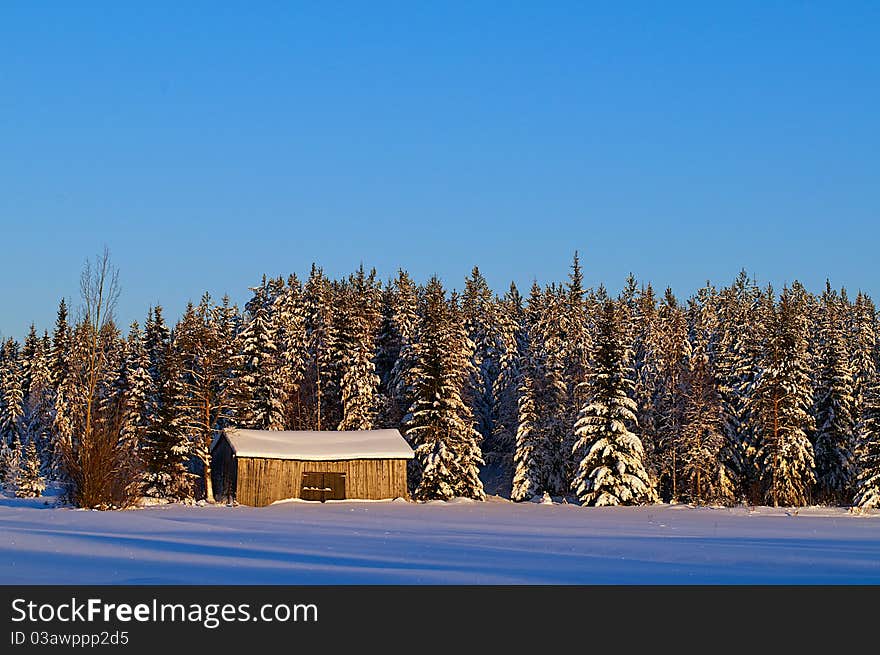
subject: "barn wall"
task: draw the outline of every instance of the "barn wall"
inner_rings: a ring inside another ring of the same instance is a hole
[[[407,498],[407,459],[372,459],[329,461],[305,461],[242,457],[237,459],[237,501],[241,504],[255,506],[266,506],[277,500],[300,497],[302,475],[303,471],[328,472],[346,472],[346,497],[352,499],[383,499],[399,497]]]
[[[237,471],[237,462],[233,450],[226,437],[222,435],[211,454],[212,482],[215,500],[224,501],[235,494]]]

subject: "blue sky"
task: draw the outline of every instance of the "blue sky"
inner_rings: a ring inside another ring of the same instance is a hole
[[[580,250],[588,282],[618,290],[628,272],[686,296],[708,279],[725,285],[744,267],[764,283],[782,284],[797,278],[816,291],[828,276],[834,285],[880,293],[876,256],[880,239],[880,2],[826,2],[583,2],[109,3],[1,3],[0,8],[0,308],[0,334],[21,338],[31,321],[50,329],[60,296],[77,303],[78,275],[84,261],[108,245],[121,274],[120,324],[142,320],[150,304],[161,303],[173,319],[205,290],[242,302],[263,274],[306,273],[314,260],[332,276],[347,274],[362,262],[387,277],[403,266],[422,282],[435,272],[453,287],[478,263],[494,289],[564,279],[574,250]]]

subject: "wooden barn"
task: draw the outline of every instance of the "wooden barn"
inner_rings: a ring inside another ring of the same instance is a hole
[[[216,500],[235,499],[240,505],[265,506],[277,500],[292,498],[317,501],[351,499],[380,499],[407,498],[407,465],[414,452],[396,429],[339,432],[246,430],[242,429],[227,429],[211,444],[212,480]]]

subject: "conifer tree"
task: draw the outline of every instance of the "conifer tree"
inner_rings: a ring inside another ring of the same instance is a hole
[[[499,488],[510,488],[514,471],[514,461],[519,423],[519,408],[520,388],[524,381],[523,364],[527,354],[526,321],[523,300],[515,284],[511,283],[510,288],[498,305],[499,372],[494,384],[493,392],[495,411],[492,439],[484,443],[483,454],[487,467],[494,466],[497,470]]]
[[[686,315],[671,289],[668,287],[658,312],[658,347],[656,353],[659,380],[658,394],[655,400],[658,441],[657,459],[660,466],[663,495],[674,502],[679,497],[682,460],[682,433],[684,401],[683,382],[688,373],[687,368],[690,352]]]
[[[816,430],[814,444],[818,491],[818,497],[834,504],[848,502],[852,498],[854,437],[855,423],[853,412],[855,400],[853,396],[853,380],[847,350],[843,322],[843,302],[831,288],[830,283],[826,283],[826,289],[822,297],[818,354],[818,387],[816,391]]]
[[[560,341],[562,359],[560,365],[565,386],[564,428],[560,448],[561,459],[560,466],[561,486],[567,490],[570,486],[579,464],[574,455],[574,437],[573,427],[579,415],[579,411],[589,397],[588,375],[593,348],[586,296],[588,292],[584,287],[584,278],[577,250],[575,252],[567,283],[564,289],[560,288],[560,316],[558,317],[561,328]]]
[[[868,392],[877,374],[877,363],[876,310],[873,302],[867,294],[859,292],[852,308],[852,318],[849,350],[851,359],[851,368],[853,375],[853,416],[856,421],[860,421]]]
[[[650,480],[643,464],[643,447],[637,435],[629,430],[635,421],[635,402],[631,399],[632,381],[628,366],[629,356],[621,323],[620,314],[614,302],[609,300],[603,306],[596,342],[596,349],[590,381],[591,401],[583,407],[575,427],[575,452],[580,462],[572,487],[579,500],[586,505],[630,505],[651,502],[653,498]]]
[[[350,276],[347,286],[341,291],[341,300],[344,304],[340,334],[340,342],[344,349],[341,385],[342,417],[337,430],[354,430],[371,429],[375,424],[378,408],[380,379],[376,372],[375,358],[377,334],[381,318],[379,302],[382,293],[376,281],[374,270],[367,276],[362,265],[354,276]]]
[[[685,399],[682,432],[682,480],[688,490],[687,494],[691,501],[701,505],[710,502],[730,503],[734,498],[734,484],[730,472],[719,455],[725,443],[722,427],[720,399],[710,370],[709,359],[702,346],[698,346],[697,352],[693,355],[685,383]]]
[[[59,304],[52,340],[52,346],[50,356],[50,367],[53,385],[56,390],[63,384],[69,372],[68,358],[71,346],[71,339],[72,335],[70,326],[68,322],[68,312],[66,303],[63,297]]]
[[[658,400],[661,396],[660,356],[660,328],[657,303],[651,283],[639,289],[630,310],[629,323],[630,338],[627,342],[632,343],[633,355],[632,373],[634,388],[633,397],[636,404],[636,423],[639,427],[639,434],[644,450],[644,464],[652,483],[652,489],[657,490],[662,467],[661,454],[660,420]]]
[[[41,496],[46,486],[41,469],[41,460],[38,450],[34,441],[29,441],[22,451],[17,474],[16,487],[16,494],[19,497],[34,498]]]
[[[462,391],[469,373],[469,350],[456,300],[447,300],[440,280],[433,276],[427,285],[420,303],[421,311],[413,357],[414,365],[410,372],[414,401],[405,420],[406,434],[415,451],[412,467],[415,498],[422,500],[436,499],[447,500],[457,496],[484,499],[484,492],[479,476],[479,465],[483,463],[479,447],[479,434],[474,428],[469,409],[462,399]]]
[[[26,441],[34,443],[43,462],[43,475],[50,475],[53,449],[52,435],[54,420],[54,390],[52,384],[47,340],[37,339],[32,348],[27,367],[29,379],[28,384],[28,391],[25,397],[23,412],[22,432]]]
[[[243,427],[258,429],[281,430],[285,427],[286,399],[284,395],[286,387],[282,374],[282,363],[278,348],[276,323],[272,311],[274,301],[269,284],[265,278],[260,286],[253,289],[254,295],[246,306],[250,319],[241,333],[242,345],[242,383],[248,395],[248,401],[243,418]]]
[[[535,395],[536,397],[535,383],[529,375],[525,374],[522,379],[518,410],[518,426],[516,436],[516,447],[514,455],[514,474],[511,495],[511,499],[515,501],[529,500],[539,495],[544,486],[544,480],[548,463],[544,461],[543,437],[536,429],[539,418],[536,412]]]
[[[181,371],[181,391],[180,414],[185,432],[190,438],[191,455],[197,462],[206,499],[210,502],[215,499],[215,492],[223,492],[213,488],[210,447],[219,430],[233,423],[242,397],[242,378],[239,374],[241,362],[234,343],[234,311],[226,297],[221,305],[214,305],[206,293],[192,315],[188,326],[178,343]]]
[[[414,348],[418,323],[418,304],[419,290],[417,286],[405,271],[399,270],[393,284],[392,306],[390,314],[390,324],[388,328],[389,339],[397,343],[396,348],[390,352],[394,353],[394,361],[385,383],[385,393],[388,398],[388,406],[382,419],[383,423],[389,427],[403,427],[403,420],[412,402],[412,391],[409,385],[410,372],[414,365]]]
[[[763,358],[763,369],[750,399],[757,438],[757,457],[763,490],[763,500],[775,506],[804,505],[809,502],[815,478],[815,467],[813,449],[807,435],[813,427],[813,421],[809,413],[811,392],[807,359],[807,322],[803,303],[797,289],[784,288],[777,306],[771,309]],[[765,296],[772,299],[772,289]]]
[[[864,508],[880,508],[880,379],[875,377],[870,386],[864,390],[864,402],[859,432],[859,437],[857,455],[858,466],[855,497],[853,501],[853,505]]]
[[[152,378],[149,372],[150,362],[139,325],[136,321],[131,324],[127,341],[125,361],[123,371],[122,398],[120,398],[122,413],[121,439],[126,442],[127,447],[135,458],[143,442],[150,420],[150,399],[156,396]]]
[[[341,418],[339,395],[339,363],[336,357],[339,353],[338,338],[339,318],[334,310],[334,286],[325,276],[322,269],[313,264],[310,274],[304,289],[306,313],[306,333],[308,353],[308,362],[305,382],[307,399],[311,408],[310,429],[326,430],[336,426]]]
[[[161,368],[157,371],[160,382],[156,395],[157,412],[151,419],[145,431],[140,450],[144,471],[144,488],[146,495],[166,499],[185,499],[192,495],[192,476],[186,468],[192,452],[192,448],[186,433],[184,411],[185,399],[183,381],[182,358],[174,342],[170,340],[164,353],[159,353],[158,361]]]
[[[275,319],[279,364],[279,376],[282,387],[280,396],[285,399],[284,424],[287,429],[304,429],[307,425],[308,409],[304,406],[303,385],[306,376],[307,358],[306,309],[302,284],[296,275],[291,275],[273,303],[273,315]]]
[[[10,337],[0,347],[0,441],[11,444],[20,440],[22,433],[23,405],[24,399],[22,388],[22,367],[18,343]]]
[[[736,497],[746,497],[752,488],[757,486],[758,475],[754,462],[754,450],[755,442],[749,410],[751,406],[748,400],[759,372],[761,353],[761,327],[763,323],[759,289],[749,280],[745,271],[741,271],[732,285],[722,290],[719,299],[719,330],[715,358],[715,371],[719,395],[723,431],[725,442],[719,455],[722,463],[734,478]]]
[[[5,441],[0,444],[0,480],[7,491],[16,492],[19,475],[21,458],[21,445],[17,436],[11,441],[7,442]]]

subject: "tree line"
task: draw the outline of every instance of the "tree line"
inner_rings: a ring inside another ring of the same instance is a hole
[[[550,495],[593,505],[669,502],[880,506],[880,394],[876,308],[867,294],[827,288],[814,295],[796,281],[780,290],[760,286],[744,272],[725,288],[706,285],[684,301],[629,276],[620,294],[612,297],[603,286],[587,289],[577,254],[564,282],[532,286],[525,298],[513,283],[504,295],[494,294],[476,266],[458,291],[448,291],[437,276],[419,285],[403,270],[385,282],[363,267],[343,278],[331,279],[315,264],[305,279],[263,277],[243,308],[205,295],[170,326],[160,305],[150,308],[143,326],[135,321],[124,334],[111,317],[117,282],[106,253],[83,273],[83,309],[74,321],[62,299],[52,333],[32,328],[22,343],[7,338],[0,349],[0,470],[8,487],[23,495],[39,495],[46,479],[62,482],[70,500],[81,506],[120,507],[143,495],[174,499],[222,497],[212,484],[210,443],[227,426],[274,430],[352,430],[398,427],[416,451],[408,475],[414,499],[484,498],[488,489],[519,502]]]

